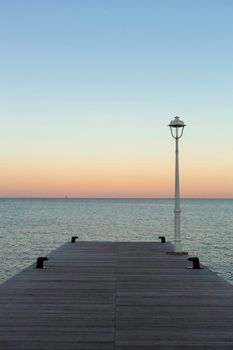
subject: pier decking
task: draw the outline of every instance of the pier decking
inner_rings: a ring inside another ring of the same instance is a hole
[[[46,269],[36,269],[32,265],[0,286],[0,349],[54,350],[60,349],[69,350],[73,349],[80,350],[176,350],[233,349],[233,287],[207,268],[200,270],[190,270],[185,268],[189,263],[186,256],[177,256],[165,254],[173,248],[169,243],[143,242],[88,242],[78,241],[74,243],[66,243],[50,254],[49,259],[45,264]]]

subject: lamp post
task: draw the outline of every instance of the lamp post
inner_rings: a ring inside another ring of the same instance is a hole
[[[184,252],[182,252],[181,238],[180,231],[180,220],[181,212],[180,205],[179,172],[179,147],[178,142],[181,137],[182,137],[185,125],[183,121],[178,117],[176,116],[174,120],[171,121],[169,125],[172,137],[175,139],[175,200],[174,219],[174,223],[175,243],[174,252],[178,254],[188,254]]]

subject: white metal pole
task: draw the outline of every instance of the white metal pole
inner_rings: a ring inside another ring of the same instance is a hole
[[[175,143],[176,144],[175,149],[175,201],[174,218],[174,222],[175,240],[175,244],[174,251],[178,253],[182,252],[181,240],[180,229],[180,218],[181,214],[180,203],[179,174],[179,154],[178,139],[179,141],[178,132],[178,128],[176,128],[176,132]]]

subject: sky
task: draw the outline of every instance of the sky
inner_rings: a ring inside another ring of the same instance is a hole
[[[177,114],[187,124],[180,142],[180,177],[181,197],[233,198],[233,190],[233,0],[16,0],[0,0],[0,197],[174,197],[174,143],[167,125]]]

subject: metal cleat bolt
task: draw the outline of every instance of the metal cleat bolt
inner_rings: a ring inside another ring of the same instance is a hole
[[[46,257],[38,257],[37,261],[36,268],[40,268],[42,269],[45,267],[43,265],[44,261],[50,260]]]
[[[76,239],[78,239],[78,236],[72,236],[71,241],[73,243],[75,243]]]
[[[157,238],[161,239],[161,243],[166,243],[165,237],[164,236],[160,236]]]

